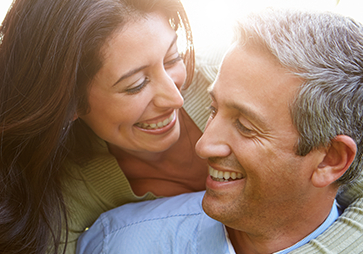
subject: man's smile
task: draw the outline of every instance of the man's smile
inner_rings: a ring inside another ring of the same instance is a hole
[[[211,167],[209,167],[209,173],[211,177],[214,181],[225,182],[243,179],[243,175],[240,173],[225,171],[221,171],[214,169]]]

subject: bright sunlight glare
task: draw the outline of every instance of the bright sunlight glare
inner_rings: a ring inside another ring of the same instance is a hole
[[[197,48],[229,43],[233,35],[233,27],[237,20],[252,11],[257,11],[268,7],[281,8],[279,7],[288,8],[309,9],[316,10],[337,12],[352,17],[358,21],[363,22],[363,16],[361,12],[363,5],[363,0],[181,0],[187,12],[192,27],[195,45],[196,50]],[[0,0],[0,22],[4,18],[12,0]]]
[[[206,47],[218,44],[229,44],[233,36],[233,29],[237,20],[251,12],[262,10],[269,7],[276,8],[287,8],[337,12],[352,17],[358,21],[363,22],[363,16],[361,12],[363,5],[363,0],[275,0],[181,0],[184,5],[190,21],[193,32],[196,50],[200,47]]]

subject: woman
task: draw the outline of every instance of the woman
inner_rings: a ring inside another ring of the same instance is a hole
[[[67,250],[72,253],[77,236],[97,218],[100,213],[125,203],[202,190],[207,172],[206,163],[195,155],[194,144],[202,133],[181,107],[184,103],[179,91],[190,84],[194,67],[194,58],[191,33],[188,21],[180,2],[175,0],[151,0],[145,1],[119,0],[16,0],[1,26],[2,41],[0,50],[1,78],[1,180],[1,203],[0,250],[9,253],[40,253],[61,251],[64,242],[68,242]],[[185,34],[186,50],[183,56],[185,67],[178,51],[176,33],[178,29]]]

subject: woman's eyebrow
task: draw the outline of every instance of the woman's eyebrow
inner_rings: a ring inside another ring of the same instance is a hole
[[[138,68],[131,70],[122,76],[120,79],[115,82],[112,86],[113,87],[123,80],[131,76],[148,67],[149,66],[145,65],[143,66],[142,66]]]
[[[145,65],[143,66],[142,66],[138,68],[131,70],[125,74],[120,77],[120,79],[119,79],[111,86],[113,87],[123,80],[148,67],[149,66]],[[168,49],[168,51],[173,47],[176,42],[178,37],[176,36],[178,35],[175,35]]]
[[[175,45],[178,38],[177,33],[174,37],[174,38],[171,43],[169,48],[168,51],[174,46],[174,43]]]

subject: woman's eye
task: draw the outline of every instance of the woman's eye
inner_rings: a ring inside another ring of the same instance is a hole
[[[125,92],[130,95],[139,93],[150,81],[148,77],[146,77],[141,84],[135,87],[127,89],[126,90]]]
[[[164,66],[171,66],[180,61],[184,59],[179,55],[177,57],[171,60],[164,63]]]
[[[252,136],[254,135],[254,131],[250,129],[249,129],[246,127],[237,119],[235,123],[236,128],[244,135],[248,136]]]

